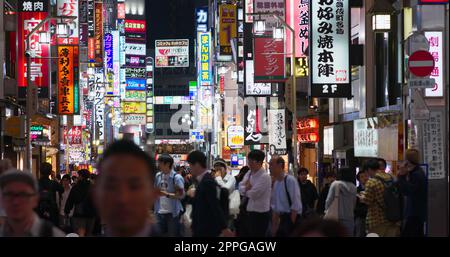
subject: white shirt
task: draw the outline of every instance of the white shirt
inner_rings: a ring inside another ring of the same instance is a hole
[[[285,175],[281,181],[277,180],[274,183],[272,191],[271,207],[274,212],[279,213],[289,213],[293,210],[300,214],[302,213],[302,209],[301,196],[300,189],[297,181],[294,176],[289,175]],[[291,206],[289,203],[288,192],[291,202]],[[286,184],[284,183],[286,178]]]
[[[271,178],[264,168],[262,168],[255,173],[251,172],[253,171],[247,172],[239,186],[239,190],[241,194],[248,197],[249,199],[247,207],[247,211],[252,212],[257,212],[261,213],[270,211],[271,191]],[[250,176],[250,183],[253,187],[247,191],[244,186],[249,179]]]
[[[62,195],[61,196],[61,202],[60,211],[60,215],[65,216],[65,212],[64,211],[67,200],[71,190],[71,187],[69,187],[69,189],[64,191]],[[70,211],[69,216],[70,217],[72,217],[73,216],[74,208]],[[59,194],[56,195],[59,197]]]
[[[223,178],[220,176],[216,177],[216,181],[221,187],[225,188],[229,191],[230,195],[235,189],[236,180],[234,176],[233,176],[229,173],[228,172],[224,178]]]

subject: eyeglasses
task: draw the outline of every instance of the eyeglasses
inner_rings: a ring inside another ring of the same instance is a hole
[[[14,199],[14,198],[18,198],[22,200],[31,198],[32,197],[36,195],[35,193],[20,192],[16,193],[10,192],[5,192],[3,193],[2,194],[2,198],[3,198],[8,201],[10,201]]]

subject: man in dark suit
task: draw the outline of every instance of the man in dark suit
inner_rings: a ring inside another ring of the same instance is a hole
[[[192,208],[192,237],[216,237],[220,235],[231,236],[234,234],[227,228],[227,220],[222,209],[221,208],[218,196],[218,187],[217,183],[206,168],[206,158],[205,154],[199,151],[193,151],[188,155],[187,160],[189,164],[191,172],[195,179],[196,186],[195,191],[192,190],[188,192],[189,196],[193,197]]]

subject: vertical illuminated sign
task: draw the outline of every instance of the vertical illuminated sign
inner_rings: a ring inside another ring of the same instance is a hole
[[[58,0],[57,3],[57,15],[60,16],[71,16],[78,17],[79,11],[79,0]],[[68,37],[60,37],[58,38],[59,44],[71,45],[75,45],[78,44],[79,38],[79,22],[77,17],[76,19],[75,19],[69,23],[69,33]]]
[[[78,46],[58,46],[58,56],[59,60],[58,65],[58,114],[63,115],[71,115],[79,113],[79,102],[78,79]]]
[[[198,47],[199,61],[199,85],[202,86],[207,86],[212,85],[212,78],[211,55],[211,34],[212,33],[209,32],[205,33],[198,33],[198,43],[199,49]]]
[[[237,36],[237,16],[236,5],[228,4],[221,4],[219,7],[219,39],[220,55],[232,55],[231,44],[231,40]]]
[[[311,19],[309,35],[310,39],[309,45],[311,50],[310,52],[311,84],[311,96],[316,97],[337,98],[342,97],[349,98],[352,94],[351,90],[349,50],[350,36],[350,26],[349,13],[350,11],[349,0],[320,0],[320,1],[310,1],[310,15]]]
[[[433,71],[430,76],[430,78],[435,79],[435,84],[434,88],[427,88],[425,91],[425,97],[443,97],[443,89],[444,85],[443,80],[445,72],[443,65],[443,61],[445,57],[443,53],[443,33],[440,31],[428,32],[428,31],[424,33],[429,43],[430,48],[429,51],[433,57],[435,62],[435,66]]]

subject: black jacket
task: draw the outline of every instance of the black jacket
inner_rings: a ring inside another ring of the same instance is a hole
[[[71,190],[66,203],[64,212],[67,214],[75,207],[73,217],[86,218],[94,218],[96,214],[93,204],[91,194],[91,182],[88,180],[82,180],[75,184]]]
[[[41,218],[48,219],[53,222],[53,224],[57,225],[58,223],[58,207],[56,195],[57,194],[61,195],[64,191],[64,189],[62,185],[55,181],[51,180],[48,178],[42,178],[38,180],[39,191],[40,193],[46,191],[48,192],[49,198],[47,199],[43,199],[41,195],[41,197],[40,201],[45,201],[49,200],[50,201],[49,212],[50,217],[44,217],[42,213],[41,214],[39,208],[37,211]]]
[[[318,199],[318,195],[317,190],[313,183],[311,181],[307,180],[304,185],[299,181],[298,181],[300,186],[302,202],[303,209],[303,213],[309,209],[314,209],[314,202]]]
[[[356,219],[356,217],[362,218],[366,218],[368,210],[368,206],[360,201],[358,197],[357,199],[356,204],[354,211],[354,215]],[[358,185],[357,192],[358,194],[364,191],[364,189],[362,185],[360,185],[359,187]]]
[[[424,172],[420,166],[416,166],[407,176],[398,176],[398,185],[402,194],[406,196],[406,202],[405,219],[413,218],[417,218],[421,220],[421,221],[425,221],[426,217],[427,207],[427,179]]]
[[[197,185],[193,201],[192,218],[192,237],[216,237],[220,235],[222,230],[227,227],[227,221],[221,208],[219,200],[217,196],[218,185],[210,173],[206,173],[199,184]]]
[[[331,183],[327,184],[326,183],[324,187],[321,191],[319,195],[318,200],[316,211],[319,215],[323,215],[324,214],[326,201],[330,187]]]

